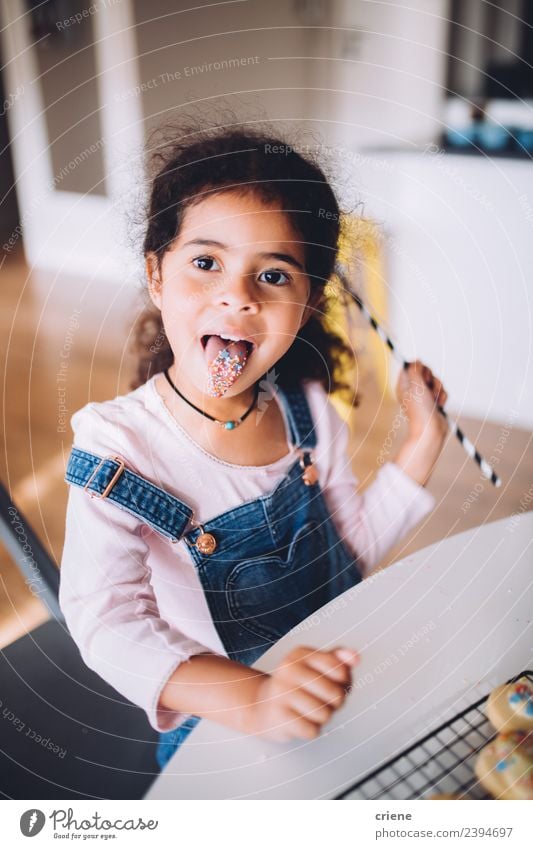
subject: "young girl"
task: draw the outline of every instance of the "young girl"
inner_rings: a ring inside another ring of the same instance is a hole
[[[433,508],[434,500],[424,488],[442,447],[447,427],[435,407],[447,400],[441,383],[418,360],[401,374],[397,393],[408,419],[409,433],[395,460],[381,467],[374,482],[360,495],[347,456],[348,429],[328,399],[328,392],[343,390],[353,399],[353,390],[342,382],[338,372],[354,357],[348,346],[323,323],[327,306],[325,287],[336,262],[341,211],[321,168],[277,139],[256,131],[214,130],[187,136],[165,154],[153,182],[144,248],[151,316],[137,328],[144,350],[135,391],[104,403],[90,403],[73,416],[74,444],[66,474],[70,489],[60,591],[61,607],[86,664],[142,709],[161,735],[156,758],[162,767],[202,716],[269,739],[313,738],[344,701],[357,655],[352,646],[323,651],[305,646],[291,652],[270,676],[249,668],[263,652],[307,616],[364,578],[385,552]]]

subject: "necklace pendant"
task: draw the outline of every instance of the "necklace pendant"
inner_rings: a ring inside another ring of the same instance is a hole
[[[219,426],[227,430],[232,430],[239,426],[247,417],[255,406],[258,398],[259,390],[259,384],[257,381],[254,388],[254,397],[247,411],[237,420],[223,421],[212,416],[190,402],[179,390],[172,381],[167,368],[164,372],[166,380],[179,397],[187,403],[191,407],[199,413]]]

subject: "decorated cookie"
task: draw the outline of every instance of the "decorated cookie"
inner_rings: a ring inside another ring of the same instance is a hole
[[[523,676],[516,682],[498,687],[491,693],[487,705],[487,716],[494,727],[500,731],[521,730],[525,732],[533,730],[533,685]]]
[[[513,731],[506,733],[501,733],[490,743],[482,749],[475,765],[475,773],[481,784],[494,798],[509,800],[517,799],[522,800],[533,800],[533,734],[519,731]]]

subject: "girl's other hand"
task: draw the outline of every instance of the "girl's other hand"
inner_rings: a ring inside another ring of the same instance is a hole
[[[403,369],[399,375],[396,390],[396,396],[407,419],[409,430],[409,439],[427,439],[443,441],[448,429],[446,421],[438,411],[436,406],[445,406],[448,396],[441,382],[428,367],[423,364],[420,360],[416,360]]]
[[[440,380],[420,360],[416,360],[403,369],[398,378],[396,394],[400,404],[400,408],[408,423],[408,435],[395,461],[397,465],[421,485],[426,485],[441,451],[448,432],[448,425],[444,416],[438,411],[437,406],[444,406],[448,397]]]
[[[358,653],[350,649],[342,648],[326,651],[320,651],[307,647],[298,647],[289,653],[275,671],[260,681],[255,700],[250,712],[250,733],[257,734],[278,742],[285,742],[295,738],[312,739],[318,736],[322,727],[344,702],[351,682],[351,668],[359,662]]]

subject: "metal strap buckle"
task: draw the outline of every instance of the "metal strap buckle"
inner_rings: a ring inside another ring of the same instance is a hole
[[[191,515],[189,521],[189,530],[183,534],[183,538],[188,547],[194,548],[196,547],[196,543],[189,542],[186,535],[199,528],[202,534],[203,532],[203,527],[196,520],[194,510],[192,510]],[[173,542],[177,542],[180,540],[173,540]]]
[[[83,489],[89,492],[90,497],[101,499],[106,498],[117,482],[125,468],[125,462],[120,456],[108,455],[100,460]],[[118,463],[119,466],[112,478],[101,494],[94,493],[88,489],[96,475],[106,460],[111,460]]]

